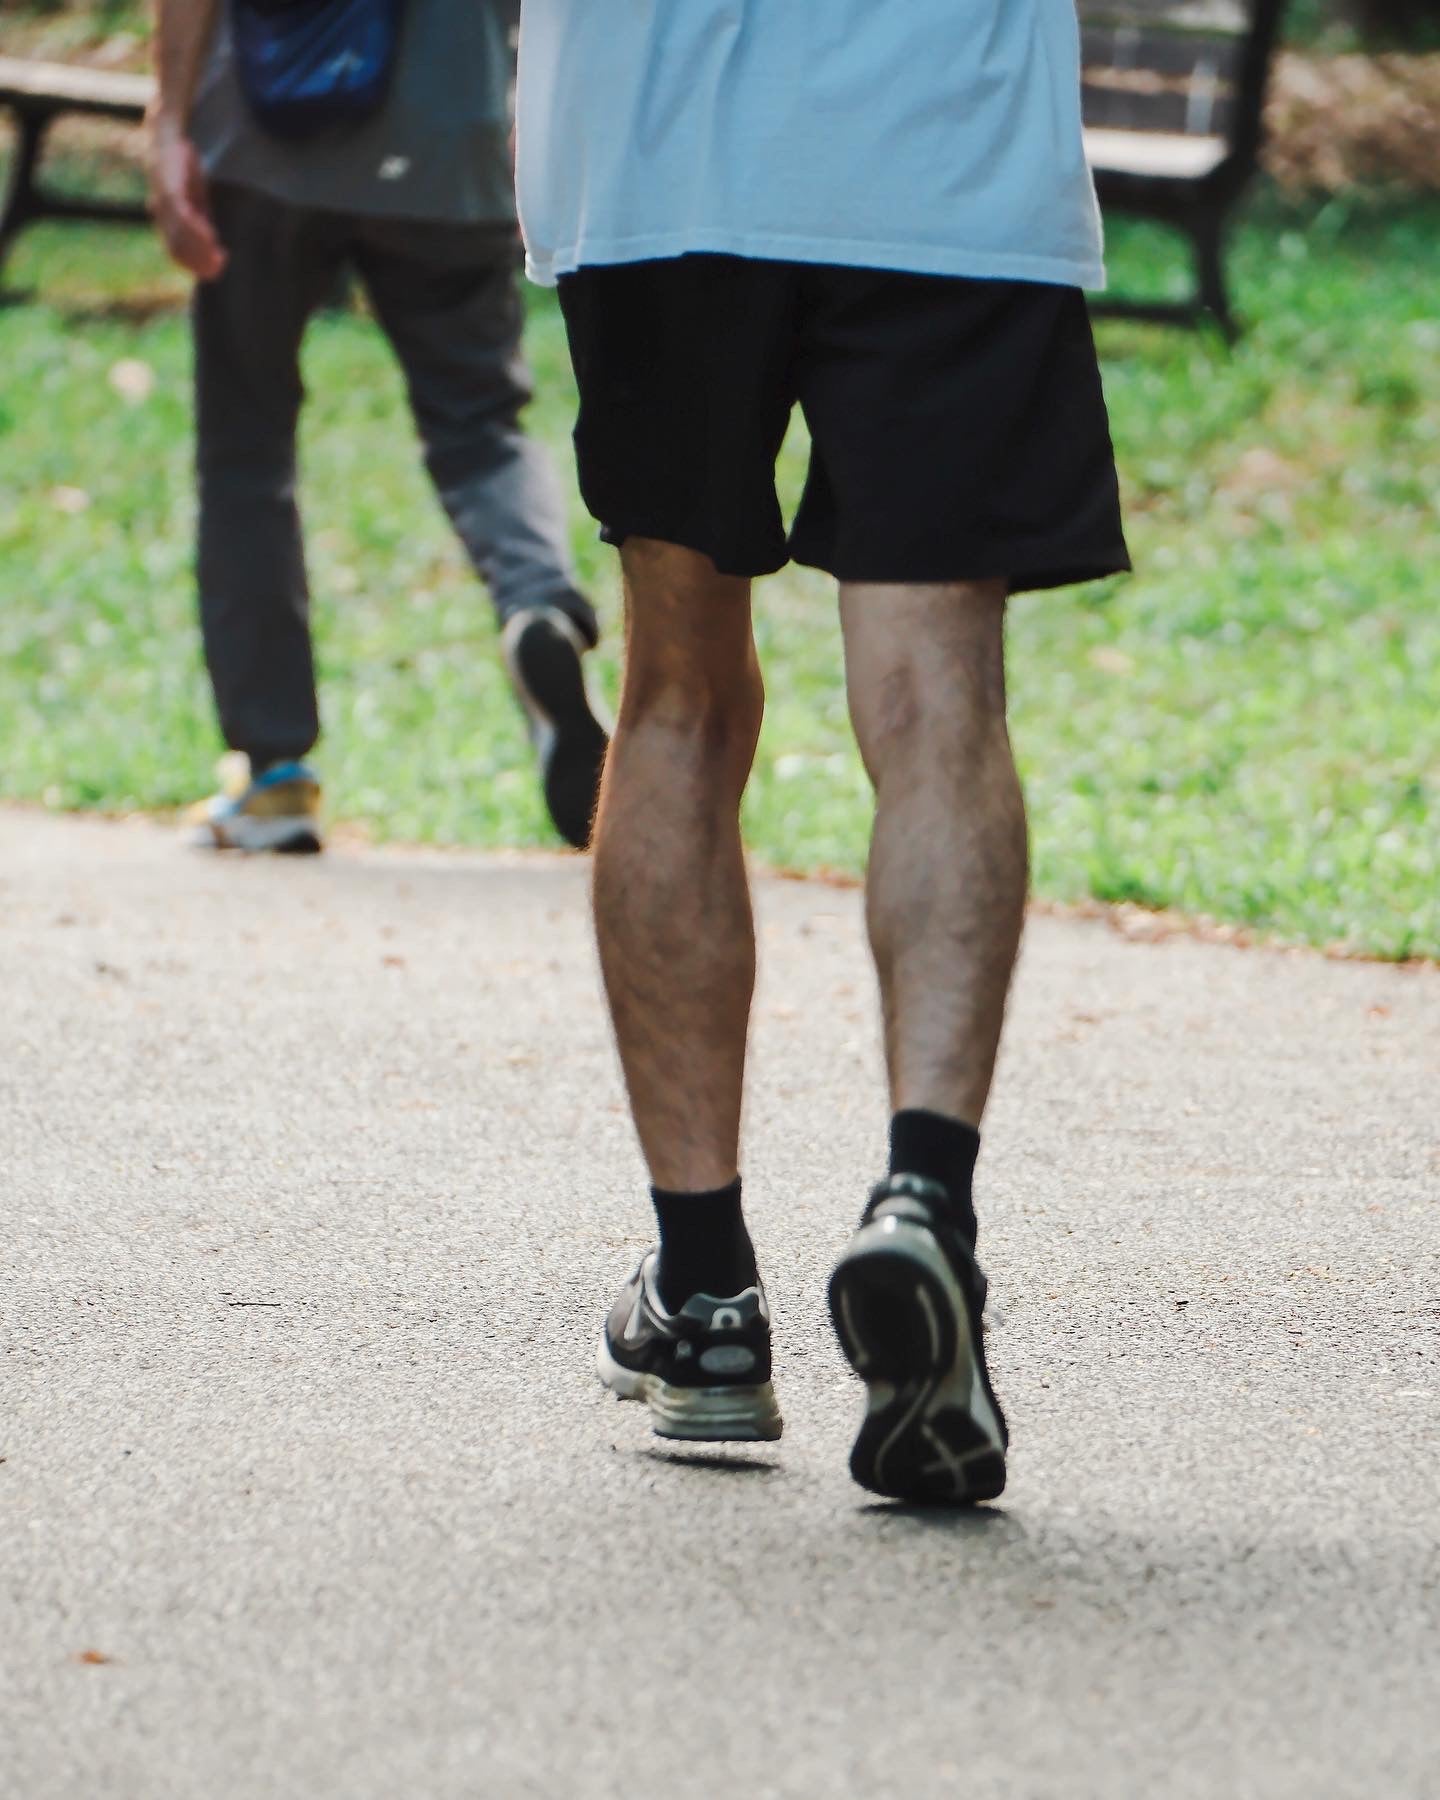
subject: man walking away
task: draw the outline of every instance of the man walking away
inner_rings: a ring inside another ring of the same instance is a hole
[[[606,738],[587,700],[581,658],[597,639],[596,617],[570,569],[561,494],[547,456],[518,426],[532,388],[523,358],[508,114],[514,0],[156,0],[158,96],[152,116],[152,185],[157,218],[172,258],[194,275],[200,607],[205,652],[226,744],[248,757],[249,781],[200,809],[200,841],[252,851],[320,848],[319,781],[306,760],[319,735],[307,583],[295,492],[300,346],[308,321],[353,270],[403,367],[428,474],[498,613],[505,659],[539,755],[547,806],[561,835],[578,847],[587,843]]]
[[[559,284],[581,392],[577,440],[583,493],[622,557],[628,621],[628,670],[596,828],[595,909],[603,976],[658,1219],[659,1242],[622,1291],[599,1346],[601,1377],[622,1396],[645,1400],[662,1436],[729,1439],[778,1437],[768,1311],[741,1205],[738,1137],[756,946],[738,820],[765,700],[751,627],[751,582],[794,558],[838,578],[851,714],[877,798],[866,905],[883,1011],[892,1119],[889,1165],[832,1277],[829,1299],[842,1347],[869,1393],[850,1468],[865,1488],[913,1500],[974,1502],[1002,1491],[1009,1434],[986,1369],[971,1183],[1026,901],[1027,824],[1006,727],[1004,625],[1008,595],[1098,577],[1127,567],[1108,426],[1082,289],[1102,279],[1098,221],[1080,133],[1078,30],[1072,0],[843,0],[784,5],[772,0],[524,0],[519,108],[520,203],[533,274]],[[776,500],[773,463],[797,402],[814,441],[809,482],[787,538]]]

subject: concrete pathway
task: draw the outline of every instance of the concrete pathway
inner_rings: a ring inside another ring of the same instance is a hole
[[[157,828],[0,813],[0,1790],[17,1800],[321,1800],[903,1796],[1417,1800],[1440,1794],[1440,976],[1172,940],[1137,947],[1098,922],[1033,922],[984,1164],[982,1247],[999,1309],[992,1363],[1015,1428],[1012,1485],[1002,1507],[958,1519],[870,1504],[844,1472],[858,1396],[827,1330],[822,1282],[878,1165],[884,1121],[856,895],[819,886],[767,882],[747,1174],[779,1331],[778,1381],[789,1428],[780,1446],[691,1456],[666,1449],[592,1380],[592,1337],[650,1222],[593,974],[579,862],[375,852],[286,864],[206,861]]]

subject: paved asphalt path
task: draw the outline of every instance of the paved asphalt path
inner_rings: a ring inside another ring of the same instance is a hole
[[[1004,1505],[959,1518],[871,1504],[845,1475],[858,1394],[827,1331],[822,1282],[877,1169],[884,1122],[856,895],[819,885],[767,882],[747,1166],[758,1238],[778,1317],[782,1444],[698,1455],[665,1448],[595,1384],[590,1358],[600,1317],[650,1227],[598,994],[577,860],[366,852],[295,863],[205,860],[160,829],[0,813],[0,1783],[5,1800],[361,1800],[541,1797],[1237,1797],[1440,1796],[1440,1365],[1440,976],[1170,939],[1135,945],[1099,921],[1033,921],[983,1168],[982,1243],[999,1309],[992,1363],[1016,1431]]]

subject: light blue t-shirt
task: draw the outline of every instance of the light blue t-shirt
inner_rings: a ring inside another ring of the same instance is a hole
[[[522,0],[518,193],[532,278],[547,284],[579,268],[701,252],[1097,287],[1104,281],[1099,217],[1082,141],[1078,29],[1074,0]]]

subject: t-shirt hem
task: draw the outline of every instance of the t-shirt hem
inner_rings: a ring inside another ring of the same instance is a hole
[[[1074,258],[973,250],[952,246],[934,246],[841,239],[821,239],[716,230],[690,230],[619,239],[584,239],[561,250],[539,253],[527,247],[526,272],[537,285],[554,287],[559,280],[584,268],[672,258],[688,254],[727,254],[757,259],[861,267],[966,278],[1029,281],[1103,291],[1106,281],[1103,262],[1094,258]]]
[[[334,213],[339,216],[435,225],[516,230],[516,214],[483,204],[463,201],[447,205],[406,195],[400,185],[382,188],[378,184],[373,195],[353,190],[338,195],[332,183],[317,182],[313,187],[282,172],[273,174],[240,166],[232,166],[221,156],[205,166],[208,181],[220,186],[248,189],[299,211]]]

